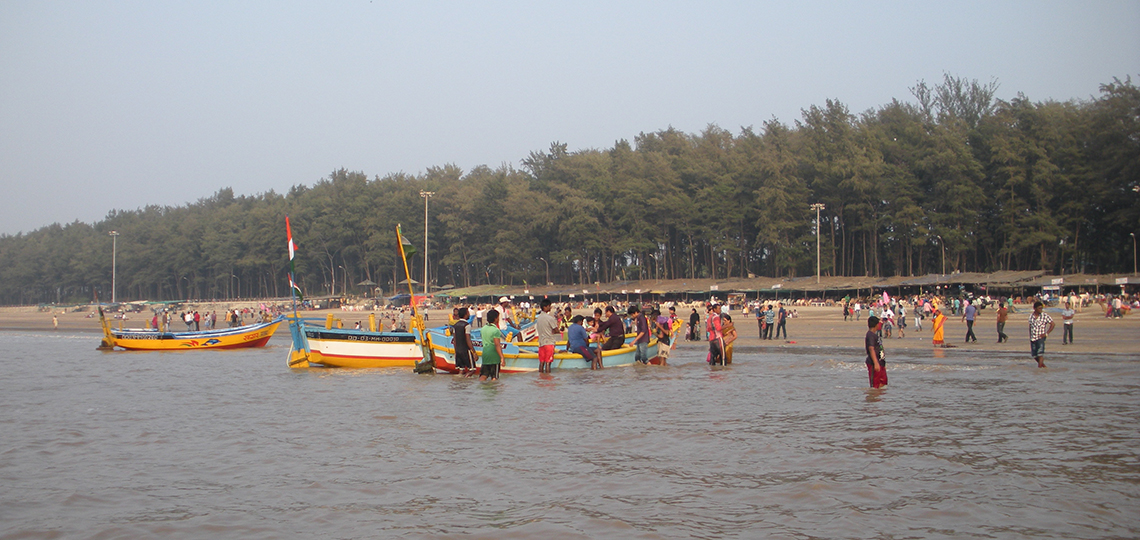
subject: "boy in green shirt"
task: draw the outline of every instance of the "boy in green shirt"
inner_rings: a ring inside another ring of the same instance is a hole
[[[482,360],[479,381],[497,380],[502,357],[502,346],[501,342],[502,334],[497,325],[499,317],[498,310],[487,310],[486,325],[481,328],[482,352]]]

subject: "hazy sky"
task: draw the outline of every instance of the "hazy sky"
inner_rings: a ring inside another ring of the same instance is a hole
[[[476,165],[518,164],[528,153],[560,140],[574,149],[611,147],[616,140],[671,127],[695,134],[712,122],[735,133],[775,117],[791,125],[802,110],[835,97],[855,112],[910,98],[908,89],[921,79],[937,84],[944,72],[985,82],[997,78],[1002,100],[1023,92],[1031,101],[1088,99],[1114,77],[1140,76],[1140,1],[1112,2],[406,2],[358,1],[340,2],[0,1],[0,234],[27,232],[55,222],[100,221],[113,209],[187,204],[225,187],[249,195],[313,183],[339,167],[379,176],[453,163],[468,171]]]

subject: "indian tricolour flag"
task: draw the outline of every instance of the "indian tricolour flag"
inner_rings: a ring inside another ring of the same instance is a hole
[[[285,216],[288,242],[289,261],[290,265],[289,280],[290,287],[303,302],[303,295],[300,289],[296,284],[294,280],[295,267],[294,263],[295,253],[295,246],[291,232],[291,228],[288,216]]]

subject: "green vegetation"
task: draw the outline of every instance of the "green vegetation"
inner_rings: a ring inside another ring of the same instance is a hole
[[[714,125],[695,135],[668,129],[617,142],[612,148],[570,152],[558,142],[521,160],[521,168],[479,166],[465,173],[453,165],[431,168],[421,175],[392,174],[371,179],[362,173],[338,170],[311,187],[295,186],[288,193],[235,197],[230,188],[185,207],[114,211],[98,224],[52,225],[27,234],[0,236],[0,302],[7,304],[89,300],[96,291],[105,300],[111,297],[111,230],[118,230],[118,296],[119,300],[288,296],[284,215],[290,216],[298,249],[297,281],[309,296],[339,292],[363,292],[352,284],[371,279],[390,293],[404,273],[396,268],[396,222],[415,245],[423,246],[423,189],[437,193],[430,201],[430,268],[436,285],[539,282],[568,283],[661,278],[811,275],[815,268],[815,203],[824,203],[821,232],[823,273],[837,275],[913,275],[942,272],[1044,269],[1058,273],[1131,271],[1131,232],[1140,232],[1140,90],[1128,79],[1103,85],[1100,97],[1086,101],[1033,103],[1022,95],[1008,102],[993,99],[996,86],[947,76],[940,85],[912,87],[913,103],[897,101],[856,116],[837,100],[808,108],[792,127],[773,120],[735,135]],[[413,261],[412,276],[421,279],[423,259]]]

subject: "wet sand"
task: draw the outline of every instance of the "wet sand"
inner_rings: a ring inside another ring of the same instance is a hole
[[[754,317],[736,312],[732,314],[740,336],[736,345],[737,350],[843,348],[859,353],[866,330],[866,319],[844,321],[839,307],[798,306],[799,317],[789,319],[787,325],[788,339],[760,340],[758,326]],[[1111,354],[1140,355],[1140,316],[1133,314],[1120,319],[1106,319],[1099,307],[1093,305],[1076,314],[1074,332],[1075,344],[1062,345],[1061,317],[1056,310],[1049,311],[1056,324],[1056,329],[1050,334],[1046,356],[1094,354]],[[1031,310],[1027,307],[1018,307],[1018,312],[1010,315],[1005,329],[1010,341],[997,344],[995,317],[992,311],[984,311],[974,326],[978,343],[965,343],[966,323],[959,317],[948,317],[946,325],[946,344],[956,351],[980,351],[1000,353],[1004,355],[1028,354],[1028,327],[1026,320]],[[52,317],[58,315],[58,331],[96,333],[101,332],[97,316],[88,317],[89,311],[61,311],[43,312],[34,307],[0,307],[0,330],[54,331]],[[905,338],[894,337],[884,342],[886,349],[933,349],[930,322],[927,318],[922,332],[908,326]],[[344,321],[346,327],[350,327],[358,320],[367,326],[368,312],[349,312],[333,309],[302,312],[305,317],[324,317],[330,313]],[[150,313],[131,313],[123,327],[142,327]],[[428,312],[429,324],[439,324],[447,319],[448,311],[432,310]],[[219,311],[244,304],[226,304],[195,305],[191,309]],[[681,339],[677,347],[706,347],[704,342],[690,342]],[[689,308],[678,309],[679,316],[686,320],[691,312]],[[115,320],[112,324],[117,328],[121,321]],[[586,309],[574,312],[586,314]]]

